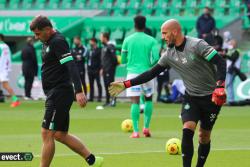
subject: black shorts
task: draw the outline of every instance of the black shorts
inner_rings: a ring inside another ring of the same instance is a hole
[[[212,95],[197,97],[199,96],[191,96],[186,93],[185,92],[184,100],[183,102],[181,115],[183,123],[189,121],[193,121],[197,123],[200,121],[200,127],[203,129],[208,130],[212,130],[214,124],[220,111],[221,107],[216,105],[211,101],[212,97]]]
[[[68,131],[69,125],[69,120],[70,118],[69,113],[72,103],[73,103],[74,95],[73,89],[69,88],[65,88],[67,89],[55,89],[48,92],[47,97],[45,104],[45,113],[44,118],[42,123],[42,127],[53,131]]]

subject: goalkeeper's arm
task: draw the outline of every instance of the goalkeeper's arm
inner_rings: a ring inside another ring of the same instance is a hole
[[[217,81],[217,85],[219,80],[221,84],[225,82],[226,74],[226,62],[220,55],[216,54],[210,61],[211,62],[215,65],[216,65],[217,69],[217,75],[216,73],[217,79],[216,77]],[[222,85],[218,85],[216,86],[220,86]]]
[[[167,68],[165,67],[160,66],[162,65],[157,64],[154,66],[149,70],[141,74],[135,78],[131,79],[132,80],[127,80],[123,82],[126,88],[128,88],[132,86],[139,85],[143,83],[147,82],[151,80],[157,76]]]

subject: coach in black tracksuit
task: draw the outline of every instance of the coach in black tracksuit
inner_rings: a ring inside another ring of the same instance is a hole
[[[104,106],[115,106],[115,100],[110,103],[110,95],[108,89],[109,86],[111,82],[113,82],[115,77],[115,73],[116,67],[118,63],[115,51],[115,47],[113,44],[109,43],[109,34],[107,33],[102,33],[101,36],[101,41],[103,45],[101,59],[101,63],[102,67],[101,72],[103,76],[105,88],[106,94],[106,104],[105,102]]]
[[[85,76],[85,63],[86,59],[85,61],[88,52],[86,47],[82,45],[80,37],[77,36],[75,37],[74,38],[75,49],[74,47],[71,52],[74,59],[78,68],[78,70],[80,74],[80,76],[84,91],[85,95],[87,95],[87,90]]]
[[[102,86],[100,80],[101,59],[101,47],[100,49],[97,45],[97,40],[96,38],[92,38],[90,41],[90,44],[91,48],[87,57],[87,67],[89,80],[90,86],[90,96],[88,101],[93,101],[94,97],[94,81],[96,80],[97,85],[98,89],[98,102],[101,102],[102,94]]]
[[[25,81],[24,87],[25,89],[25,97],[27,98],[31,98],[31,92],[32,86],[34,79],[34,78],[37,74],[38,70],[38,66],[37,62],[36,53],[35,49],[33,45],[33,39],[30,37],[28,37],[27,40],[27,45],[23,48],[21,53],[22,65],[22,70]]]
[[[94,156],[80,140],[80,139],[69,133],[70,111],[71,106],[75,97],[76,101],[81,107],[85,107],[87,103],[86,97],[82,91],[82,86],[79,74],[71,53],[70,52],[69,46],[65,38],[53,28],[50,20],[45,16],[39,15],[33,19],[30,25],[30,29],[34,34],[36,39],[39,39],[43,43],[42,52],[42,86],[46,96],[45,107],[45,114],[42,123],[41,135],[42,139],[42,146],[40,166],[45,167],[49,167],[55,154],[55,140],[65,145],[85,159],[89,166],[101,167],[103,162],[103,158]],[[73,91],[72,81],[74,85],[74,89]]]

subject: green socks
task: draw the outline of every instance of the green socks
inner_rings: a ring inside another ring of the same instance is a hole
[[[152,101],[147,101],[145,102],[144,115],[144,128],[149,128],[149,126],[151,119],[153,109],[153,105]]]
[[[18,97],[15,95],[13,95],[12,98],[12,102],[14,102],[18,101]]]
[[[140,113],[139,104],[132,103],[131,106],[131,117],[133,122],[133,126],[134,132],[139,132],[139,121]],[[149,128],[150,123],[153,109],[153,105],[152,101],[145,101],[144,116],[144,128]]]
[[[139,132],[139,119],[140,113],[139,104],[132,103],[131,106],[131,116],[133,123],[133,128],[134,132]]]

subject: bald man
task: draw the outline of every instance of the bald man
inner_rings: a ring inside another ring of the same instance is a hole
[[[183,167],[191,167],[191,164],[194,150],[193,141],[194,133],[198,122],[200,121],[199,134],[199,138],[198,159],[196,167],[203,167],[210,150],[210,137],[212,129],[222,106],[226,100],[226,94],[224,89],[226,72],[226,64],[223,58],[219,56],[212,46],[208,45],[204,40],[183,35],[180,24],[177,20],[172,19],[163,23],[161,27],[162,38],[166,41],[168,47],[156,65],[152,68],[133,79],[120,82],[111,83],[110,90],[111,95],[116,96],[125,89],[135,85],[139,85],[148,81],[155,77],[167,68],[171,67],[179,73],[183,80],[186,89],[184,101],[182,107],[181,115],[183,123],[182,151],[183,163]]]

